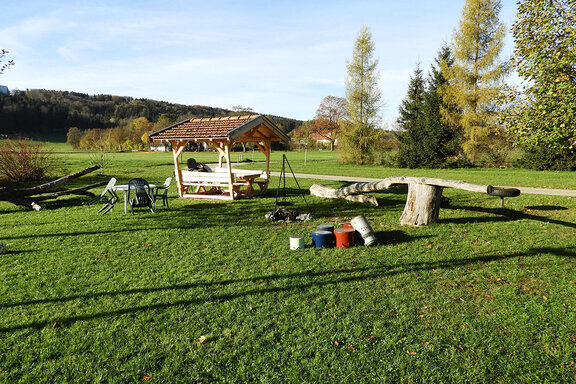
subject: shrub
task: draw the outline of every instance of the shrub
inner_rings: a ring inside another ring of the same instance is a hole
[[[52,165],[50,153],[42,150],[42,145],[26,139],[9,140],[11,139],[0,142],[0,173],[7,177],[10,181],[19,182],[32,181],[42,179],[46,174]]]
[[[571,151],[562,149],[558,150],[553,150],[548,148],[540,147],[527,152],[517,161],[515,165],[520,167],[537,170],[576,171],[576,153]]]

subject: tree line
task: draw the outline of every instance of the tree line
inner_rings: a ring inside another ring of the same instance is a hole
[[[363,27],[355,42],[352,59],[347,65],[346,97],[329,96],[323,100],[313,121],[304,124],[293,133],[298,142],[319,138],[329,141],[332,147],[337,140],[341,161],[360,164],[384,162],[382,152],[398,146],[393,162],[397,166],[415,168],[425,167],[498,166],[506,163],[509,153],[514,145],[524,153],[518,164],[539,169],[576,169],[576,25],[575,0],[522,0],[518,2],[518,16],[511,28],[515,44],[513,57],[509,60],[500,58],[507,28],[499,19],[501,0],[466,0],[458,27],[454,30],[452,42],[441,47],[427,75],[418,63],[409,83],[406,96],[399,108],[398,129],[395,133],[396,143],[379,125],[378,111],[382,104],[378,83],[378,61],[374,56],[375,48],[369,28]],[[516,70],[522,81],[521,86],[513,87],[505,83],[511,69]]]
[[[192,106],[148,99],[137,99],[130,97],[107,95],[90,95],[76,92],[33,89],[22,91],[13,91],[8,95],[0,95],[0,134],[24,137],[62,139],[67,137],[68,132],[72,127],[79,131],[93,131],[112,130],[111,136],[133,136],[140,131],[138,127],[146,120],[145,124],[160,129],[176,122],[192,118],[218,117],[241,113],[255,113],[249,108],[234,108],[233,110],[196,105]],[[279,124],[288,132],[300,124],[298,120],[275,116],[269,116],[275,123]],[[130,146],[138,146],[136,138],[132,137]]]

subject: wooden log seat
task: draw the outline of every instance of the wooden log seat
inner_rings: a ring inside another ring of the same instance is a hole
[[[310,193],[314,196],[328,198],[342,198],[352,201],[363,203],[379,204],[374,196],[361,195],[360,192],[382,191],[398,185],[408,185],[408,194],[404,210],[400,219],[401,225],[419,226],[437,222],[440,208],[443,188],[455,188],[473,192],[495,195],[496,190],[501,193],[496,196],[502,196],[506,190],[506,197],[519,196],[520,190],[513,188],[497,188],[487,185],[479,185],[467,183],[463,181],[416,177],[407,177],[402,176],[386,178],[380,181],[357,183],[341,188],[330,188],[316,183],[310,187]]]

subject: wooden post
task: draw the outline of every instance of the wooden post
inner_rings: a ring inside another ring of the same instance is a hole
[[[179,164],[179,159],[187,143],[188,142],[182,142],[172,141],[173,155],[174,162],[175,168],[174,174],[177,182],[178,192],[180,197],[183,197],[185,187],[182,184],[182,176]]]
[[[224,149],[226,157],[226,160],[228,168],[228,178],[230,194],[231,199],[234,199],[235,195],[234,188],[234,184],[233,186],[234,181],[232,171],[232,167],[230,157],[230,153],[231,143],[229,142],[230,143],[224,145]]]
[[[438,186],[423,184],[418,184],[412,183],[408,185],[408,193],[405,207],[400,220],[400,225],[408,225],[415,226],[426,225],[438,221],[441,199],[443,188]]]
[[[230,152],[231,142],[229,141],[228,143],[222,142],[218,143],[217,147],[216,147],[219,152],[219,166],[221,169],[223,164],[222,159],[226,159],[228,175],[228,181],[230,192],[230,199],[234,199],[235,194],[234,189],[234,180],[233,176],[231,163]]]

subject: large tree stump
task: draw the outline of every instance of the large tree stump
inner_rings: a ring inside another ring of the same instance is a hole
[[[408,184],[408,194],[404,210],[400,219],[400,224],[415,226],[426,225],[438,221],[441,199],[443,188],[438,186],[422,184]]]
[[[487,185],[470,184],[463,181],[428,178],[399,176],[386,178],[380,181],[355,183],[348,186],[336,189],[317,184],[310,186],[310,195],[327,198],[343,198],[352,201],[364,203],[370,203],[377,206],[378,202],[374,196],[361,195],[360,192],[382,191],[398,185],[409,185],[406,204],[400,220],[401,224],[415,226],[426,225],[438,221],[439,212],[443,188],[453,188],[482,193],[488,193],[494,188]]]

